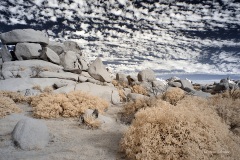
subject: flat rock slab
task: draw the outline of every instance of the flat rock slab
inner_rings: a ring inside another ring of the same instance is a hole
[[[4,62],[2,66],[2,74],[5,79],[14,78],[33,77],[37,77],[40,72],[46,71],[57,72],[62,71],[63,67],[57,65],[52,63],[41,60],[26,60],[24,61],[18,61]]]
[[[54,78],[14,78],[12,79],[0,80],[0,90],[13,91],[17,92],[18,91],[22,92],[20,93],[25,93],[28,88],[31,92],[33,90],[32,88],[37,85],[41,87],[43,89],[46,87],[52,86],[56,83],[59,82],[64,83],[68,83],[66,84],[71,85],[75,84],[75,82],[70,80],[66,80]]]
[[[68,72],[61,72],[59,73],[55,72],[43,71],[45,72],[41,72],[39,75],[39,77],[46,78],[56,78],[69,80],[78,81],[79,77],[79,75],[77,74],[72,73]]]
[[[32,29],[17,29],[4,33],[0,34],[0,38],[2,42],[2,43],[7,44],[12,44],[28,42],[35,43],[39,43],[45,45],[47,45],[49,42],[48,35],[41,31],[37,31]]]
[[[57,53],[54,52],[54,51],[47,47],[47,50],[46,55],[49,61],[56,64],[60,64],[61,63],[60,58]]]

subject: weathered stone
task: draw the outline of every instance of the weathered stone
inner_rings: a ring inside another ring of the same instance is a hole
[[[80,69],[62,69],[66,72],[69,72],[77,74],[81,74],[82,72],[82,70]]]
[[[63,53],[64,54],[60,57],[62,57],[61,62],[65,70],[66,69],[81,69],[81,65],[78,60],[77,54],[76,53],[72,51],[67,51],[69,52]]]
[[[127,76],[125,74],[121,73],[117,73],[116,76],[116,80],[120,82],[128,82]]]
[[[12,60],[12,57],[6,45],[2,45],[2,47],[0,51],[2,59],[3,62],[7,62]]]
[[[43,121],[30,118],[26,118],[19,121],[16,125],[12,133],[13,140],[15,145],[19,146],[21,149],[26,150],[42,149],[48,144],[50,137],[49,139],[49,134],[48,129],[46,125]]]
[[[80,62],[81,68],[82,70],[87,71],[88,71],[89,66],[88,65],[87,61],[82,57],[78,55],[77,54],[78,58],[79,62]]]
[[[60,64],[61,62],[59,57],[58,54],[54,52],[54,51],[49,48],[47,48],[46,55],[49,61],[56,64]]]
[[[68,72],[61,72],[57,73],[57,72],[44,71],[40,73],[39,76],[41,78],[56,78],[69,80],[78,81],[79,76],[76,74]]]
[[[100,58],[97,58],[89,67],[88,71],[89,75],[91,75],[93,78],[102,82],[111,82],[112,80],[110,76],[110,73],[107,71]]]
[[[80,90],[84,92],[87,92],[93,95],[97,96],[106,100],[111,103],[120,103],[120,98],[118,94],[118,90],[114,87],[104,86],[99,85],[88,82],[84,83],[81,83],[77,84],[75,90]]]
[[[193,90],[194,90],[193,85],[188,81],[190,80],[180,80],[181,84],[182,84],[181,88],[184,90],[188,89]]]
[[[41,72],[45,71],[58,72],[62,70],[62,67],[49,62],[44,61],[40,60],[28,60],[24,61],[15,61],[7,62],[3,63],[2,68],[2,74],[5,79],[13,78],[30,77],[38,77]]]
[[[79,77],[79,81],[81,82],[85,82],[89,79],[85,77],[80,75]]]
[[[40,44],[34,43],[17,43],[15,51],[15,54],[18,60],[27,60],[40,58],[39,57],[41,53],[41,50],[42,48]]]
[[[194,90],[193,95],[196,96],[204,98],[208,98],[212,96],[210,95],[212,94],[204,92],[200,91],[195,91]]]
[[[0,34],[0,38],[3,44],[13,44],[29,42],[34,43],[39,43],[43,45],[47,45],[49,42],[48,35],[40,31],[38,31],[31,29],[17,29],[4,33]]]
[[[169,80],[168,85],[173,87],[177,87],[181,88],[182,86],[183,85],[179,82],[174,81],[170,81]]]
[[[50,41],[48,45],[48,49],[49,48],[59,55],[63,53],[65,49],[65,48],[64,44],[58,42]]]
[[[150,97],[146,96],[145,96],[141,94],[133,93],[129,93],[127,96],[128,101],[133,100],[131,101],[136,101],[138,99],[144,99],[144,98],[148,99]]]
[[[56,89],[69,85],[69,83],[65,81],[60,80],[60,81],[54,83],[53,86],[55,89]]]
[[[88,82],[95,84],[102,85],[100,84],[104,83],[97,80],[92,78],[88,78],[87,81]]]
[[[229,83],[228,82],[226,83],[220,83],[216,84],[215,88],[214,89],[215,92],[222,92],[229,89]]]
[[[138,81],[142,82],[140,81],[146,81],[151,82],[157,79],[156,78],[154,71],[150,69],[146,69],[144,70],[143,70],[138,73]]]
[[[133,85],[138,84],[138,80],[137,76],[129,75],[127,76],[128,82],[129,85]]]
[[[81,49],[80,48],[77,42],[71,41],[66,41],[63,43],[65,47],[65,52],[72,51],[80,55],[82,55]]]

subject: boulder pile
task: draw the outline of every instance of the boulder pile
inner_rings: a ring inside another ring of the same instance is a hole
[[[0,88],[2,90],[8,90],[24,92],[28,89],[33,94],[37,93],[32,88],[37,85],[44,85],[45,84],[52,80],[52,85],[55,90],[53,91],[57,93],[68,92],[78,90],[96,95],[113,103],[120,103],[120,98],[117,90],[111,83],[112,80],[111,73],[107,71],[100,58],[98,58],[94,61],[92,63],[88,62],[82,53],[80,46],[75,41],[66,41],[62,43],[50,41],[48,37],[44,32],[31,29],[17,29],[4,33],[0,34],[0,38],[2,43],[2,47],[0,51],[2,60],[0,64],[1,70],[0,74],[2,84]],[[26,80],[24,81],[31,81],[31,86],[30,84],[23,86],[18,84],[21,78]],[[5,85],[9,79],[15,79],[14,83],[12,87],[8,87]],[[39,84],[39,78],[41,82],[43,82]],[[60,84],[64,82],[64,86]],[[73,83],[68,81],[73,81]]]

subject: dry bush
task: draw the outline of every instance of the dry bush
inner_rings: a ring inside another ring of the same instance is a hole
[[[32,88],[32,89],[37,90],[39,90],[41,93],[42,90],[40,85],[34,85]]]
[[[159,160],[172,159],[176,160],[181,159],[185,160],[200,159],[239,159],[239,140],[235,143],[236,138],[229,132],[228,127],[225,123],[224,124],[213,108],[199,105],[194,100],[189,97],[179,102],[176,107],[167,103],[164,105],[159,105],[152,107],[148,107],[137,112],[132,124],[124,135],[124,136],[120,143],[121,148],[126,154],[129,159],[141,159],[148,160],[157,159]],[[204,101],[197,98],[197,102]]]
[[[179,88],[175,87],[176,88],[172,88],[168,90],[163,94],[162,99],[172,104],[172,105],[176,105],[178,101],[184,98],[185,94],[183,90]]]
[[[21,109],[17,107],[17,106],[13,100],[11,98],[2,96],[0,94],[0,118],[1,118],[12,113],[17,113],[21,112]]]
[[[125,102],[127,98],[125,94],[124,93],[123,87],[124,89],[127,85],[128,86],[125,82],[120,82],[116,80],[113,80],[112,83],[114,86],[114,87],[118,89],[119,97],[120,95],[120,100],[121,102]]]
[[[56,118],[61,116],[66,117],[75,117],[80,115],[85,112],[86,109],[97,109],[101,113],[109,106],[108,102],[98,97],[87,94],[79,91],[74,91],[76,92],[71,92],[67,94],[52,94],[46,93],[36,96],[32,98],[31,104],[33,107],[33,115],[38,118]]]
[[[92,129],[96,129],[100,127],[101,126],[101,122],[94,117],[95,116],[90,115],[86,115],[84,118],[84,123],[88,128]]]
[[[132,119],[133,119],[136,112],[143,108],[152,107],[159,105],[159,106],[163,105],[167,105],[168,102],[166,102],[160,99],[150,98],[146,99],[142,98],[144,99],[138,99],[135,101],[128,102],[128,103],[124,105],[122,110],[121,113],[121,120],[126,123],[129,124],[131,123]]]
[[[48,86],[44,88],[43,91],[43,92],[47,93],[51,93],[53,91],[53,87],[52,86]]]
[[[139,85],[135,85],[131,87],[132,93],[135,93],[144,95],[148,95],[148,94],[147,90],[143,87]]]
[[[223,93],[218,95],[221,96],[224,98],[231,98],[235,100],[238,99],[240,99],[240,89],[234,89],[226,91]]]
[[[214,106],[218,114],[224,121],[225,122],[229,125],[231,130],[233,130],[237,128],[240,128],[240,99],[237,99],[227,98],[222,95],[218,95],[213,97],[208,100],[209,105]]]
[[[8,97],[12,99],[15,103],[18,103],[29,102],[29,97],[24,96],[21,94],[16,92],[8,91],[0,91],[0,96]]]

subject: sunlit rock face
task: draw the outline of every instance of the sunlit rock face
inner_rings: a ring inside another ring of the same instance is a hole
[[[0,32],[6,32],[18,28],[31,28],[45,31],[51,39],[60,40],[73,39],[79,43],[85,55],[92,59],[97,57],[101,57],[109,68],[118,71],[131,72],[147,68],[151,68],[156,72],[193,72],[216,73],[240,73],[240,3],[234,0],[173,0],[87,0],[8,0],[4,1],[0,1]]]

